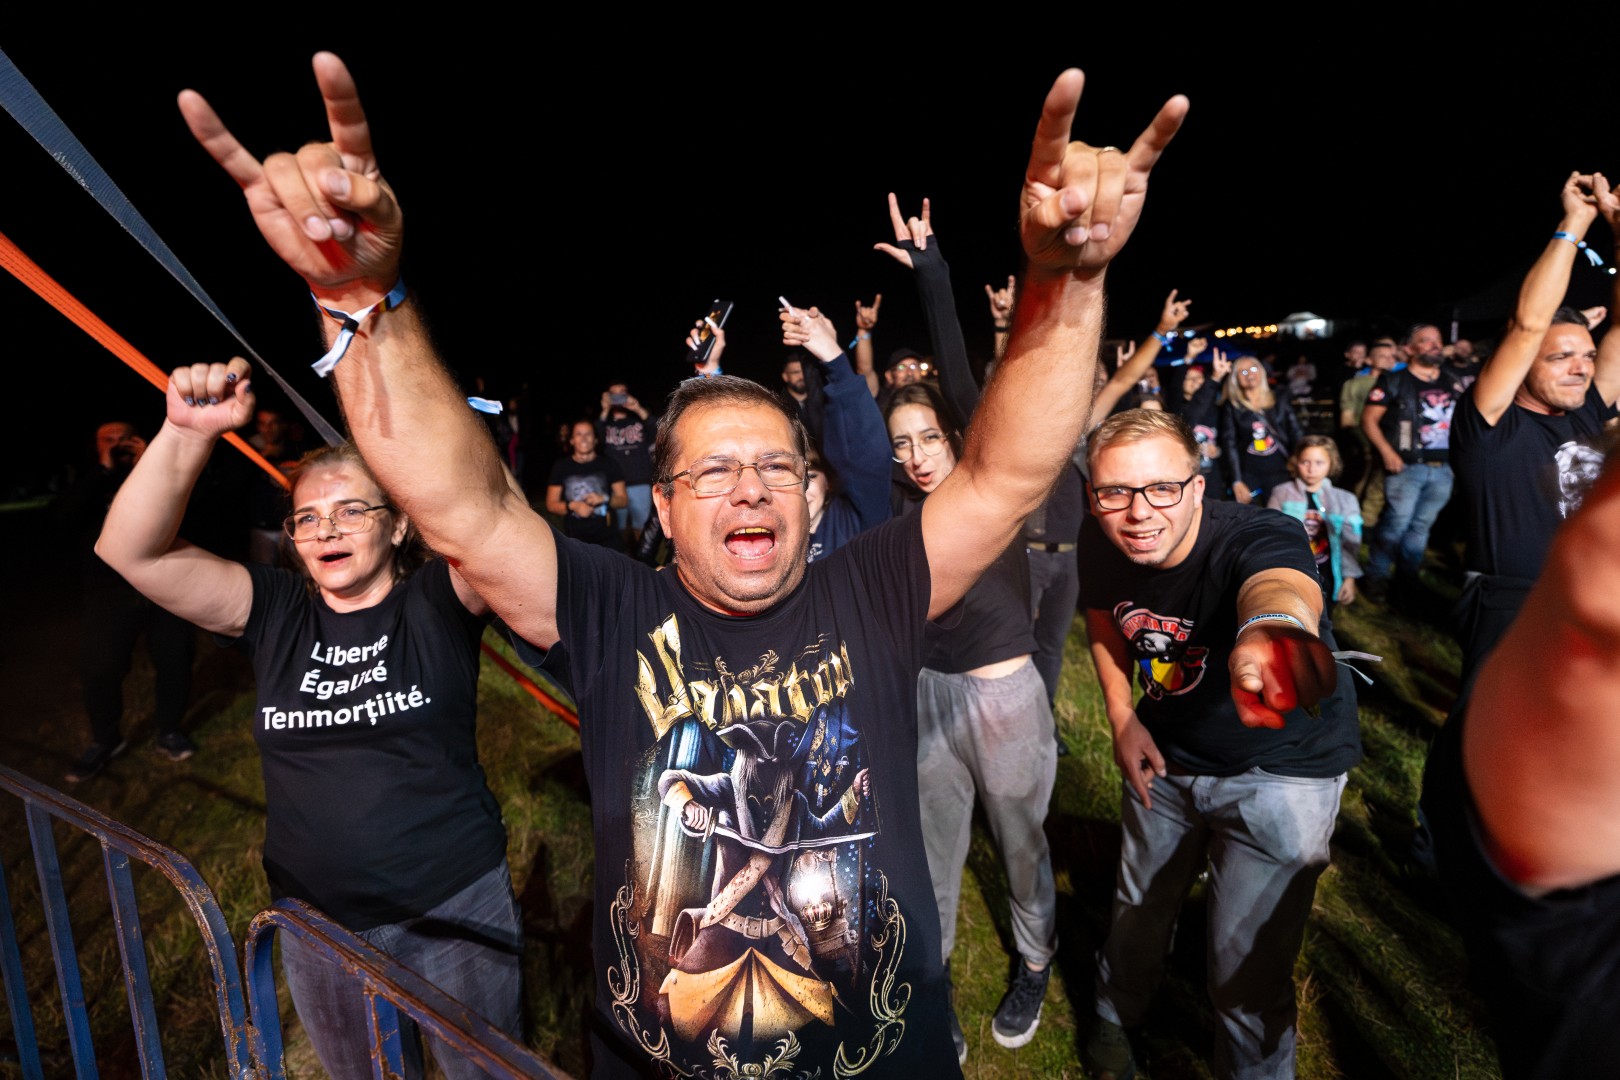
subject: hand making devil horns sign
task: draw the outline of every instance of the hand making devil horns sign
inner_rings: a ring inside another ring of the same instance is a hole
[[[336,55],[324,51],[313,58],[313,70],[325,103],[331,141],[306,143],[296,154],[278,152],[260,162],[233,136],[207,101],[194,90],[181,91],[177,103],[192,133],[243,190],[257,226],[274,251],[307,282],[316,296],[329,306],[352,311],[382,299],[398,280],[402,241],[402,214],[393,192],[379,171],[366,120],[351,73]]]

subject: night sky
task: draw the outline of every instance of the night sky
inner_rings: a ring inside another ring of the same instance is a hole
[[[258,155],[326,136],[308,56],[329,47],[348,60],[368,109],[380,162],[407,211],[407,278],[422,300],[448,363],[466,380],[482,372],[502,394],[524,382],[559,420],[589,408],[616,374],[651,406],[683,372],[681,336],[715,296],[736,302],[727,371],[774,380],[780,362],[775,297],[821,306],[847,334],[853,299],[885,294],[877,350],[926,343],[908,273],[870,247],[891,238],[883,198],[894,189],[908,213],[930,195],[971,348],[989,350],[982,286],[1016,271],[1015,200],[1040,102],[1052,78],[1069,63],[1087,70],[1076,135],[1126,146],[1172,92],[1191,96],[1189,121],[1155,172],[1142,225],[1111,272],[1110,335],[1144,336],[1170,287],[1194,299],[1193,323],[1270,323],[1302,308],[1384,332],[1421,318],[1446,323],[1452,305],[1524,270],[1558,221],[1558,188],[1570,168],[1620,170],[1620,127],[1609,118],[1597,64],[1496,70],[1480,62],[1405,64],[1390,42],[1340,42],[1331,53],[1276,38],[1162,53],[1077,43],[1010,60],[1003,27],[963,25],[955,49],[896,36],[871,49],[840,27],[706,50],[678,25],[636,27],[642,47],[617,42],[625,27],[576,28],[541,45],[513,27],[445,24],[390,42],[359,33],[187,33],[151,45],[150,27],[99,25],[94,44],[73,33],[0,44],[262,355],[332,416],[332,396],[307,370],[320,351],[307,295],[258,237],[235,186],[190,139],[173,99],[187,85],[208,97],[241,140]],[[10,119],[0,115],[1,230],[162,368],[239,352],[241,348]],[[161,396],[7,275],[0,283],[9,387],[0,438],[0,481],[80,456],[96,423],[125,416],[153,432],[161,417]],[[1575,299],[1603,303],[1611,280],[1577,264]],[[1505,310],[1463,330],[1491,335]]]

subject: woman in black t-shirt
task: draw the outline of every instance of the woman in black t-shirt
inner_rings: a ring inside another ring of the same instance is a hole
[[[519,1035],[521,930],[505,858],[505,829],[477,761],[473,724],[484,603],[442,560],[420,565],[420,543],[349,444],[307,454],[292,479],[292,513],[284,522],[302,571],[247,566],[216,557],[176,537],[189,493],[220,436],[253,416],[248,364],[237,358],[228,363],[176,369],[167,390],[167,420],[109,510],[96,552],[153,602],[244,649],[255,666],[259,698],[253,721],[266,787],[265,865],[273,897],[303,899],[514,1037]],[[281,937],[283,968],[298,1014],[327,1072],[341,1080],[373,1075],[361,990],[289,933]],[[400,1017],[407,1075],[422,1076],[421,1048],[413,1023]],[[447,1077],[482,1076],[476,1067],[430,1039]]]
[[[1262,506],[1271,489],[1291,479],[1286,463],[1292,448],[1305,433],[1291,405],[1273,395],[1266,366],[1254,356],[1236,356],[1222,392],[1219,425],[1220,463],[1235,500],[1241,503],[1259,502]]]
[[[1043,824],[1055,778],[1056,747],[1045,685],[1033,663],[1035,649],[1027,560],[1020,540],[994,562],[964,598],[959,615],[930,653],[918,680],[918,771],[924,840],[942,926],[944,957],[948,962],[954,939],[961,876],[967,858],[974,801],[982,807],[997,842],[1012,899],[1014,941],[1020,954],[1011,983],[991,1023],[992,1036],[1005,1047],[1022,1046],[1033,1037],[1057,941],[1054,879]],[[886,415],[893,456],[922,497],[908,508],[920,513],[920,502],[952,473],[961,437],[927,384],[916,384],[897,389]],[[960,1056],[966,1052],[953,1011],[951,1018]]]

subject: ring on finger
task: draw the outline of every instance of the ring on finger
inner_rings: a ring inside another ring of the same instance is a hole
[[[1099,155],[1108,152],[1123,152],[1119,147],[1111,145],[1095,148],[1095,153]]]

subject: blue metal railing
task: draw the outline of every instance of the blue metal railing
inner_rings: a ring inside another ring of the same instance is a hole
[[[250,1025],[234,943],[214,894],[184,856],[83,804],[1,765],[0,787],[23,802],[77,1080],[95,1080],[99,1077],[53,824],[57,819],[95,837],[100,843],[139,1059],[145,1080],[162,1080],[166,1075],[130,866],[133,858],[162,873],[179,892],[197,924],[210,963],[230,1078],[237,1080],[286,1080],[271,944],[276,931],[289,932],[357,983],[367,1002],[375,1074],[379,1078],[402,1075],[400,1013],[497,1079],[568,1077],[415,974],[299,900],[285,900],[256,916],[250,925],[245,957],[254,1024]],[[45,1080],[4,870],[0,862],[0,971],[24,1080]]]
[[[343,971],[361,990],[364,997],[376,1080],[403,1075],[400,1014],[411,1017],[424,1034],[436,1036],[456,1053],[475,1062],[496,1080],[525,1080],[530,1077],[567,1080],[567,1076],[414,973],[397,964],[308,904],[297,900],[281,900],[254,918],[248,930],[245,961],[253,1019],[250,1031],[255,1057],[270,1066],[264,1075],[270,1080],[285,1080],[271,943],[277,931],[294,934],[300,942]]]
[[[196,921],[211,969],[230,1077],[248,1080],[257,1076],[249,1056],[244,999],[234,943],[212,891],[184,856],[79,802],[0,765],[0,787],[23,802],[77,1080],[95,1080],[98,1076],[88,1015],[52,822],[59,819],[95,837],[100,843],[138,1053],[145,1080],[159,1080],[166,1076],[130,867],[133,858],[164,874],[180,895]],[[24,1080],[44,1080],[9,899],[0,866],[0,967]]]

